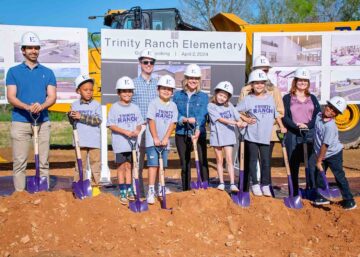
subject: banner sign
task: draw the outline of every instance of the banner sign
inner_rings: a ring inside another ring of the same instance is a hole
[[[30,31],[36,33],[40,39],[41,45],[40,54],[38,60],[43,65],[53,70],[57,80],[57,103],[68,103],[73,101],[79,97],[75,91],[75,87],[73,83],[76,77],[81,73],[88,73],[88,59],[87,54],[88,50],[87,33],[87,29],[81,28],[44,27],[30,26],[22,26],[0,25],[0,103],[7,103],[6,96],[6,85],[5,87],[6,74],[10,67],[17,65],[24,61],[24,58],[21,51],[21,38],[24,33]]]
[[[278,86],[283,95],[289,92],[294,75],[294,71],[299,67],[305,67],[309,70],[311,75],[310,84],[310,91],[317,97],[321,104],[325,104],[327,100],[334,96],[342,96],[351,104],[360,104],[360,31],[347,31],[345,32],[288,32],[266,33],[254,33],[253,48],[253,59],[259,55],[263,55],[267,57],[273,67],[270,71],[270,77],[274,84]]]
[[[125,76],[133,78],[140,76],[140,68],[138,60],[139,55],[142,50],[149,48],[155,53],[156,61],[153,74],[154,77],[159,77],[163,75],[168,74],[174,77],[178,89],[181,89],[181,82],[184,78],[184,71],[187,65],[191,63],[196,63],[201,67],[202,73],[202,90],[211,94],[215,86],[221,81],[228,80],[234,85],[234,93],[233,100],[236,100],[245,81],[246,33],[221,32],[178,31],[119,30],[101,29],[102,63],[102,104],[115,102],[118,99],[115,90],[115,84],[118,78]]]

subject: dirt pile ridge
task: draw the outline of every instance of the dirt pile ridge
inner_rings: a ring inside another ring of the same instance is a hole
[[[80,201],[73,198],[71,192],[59,191],[33,194],[15,193],[8,197],[0,197],[0,256],[64,256],[213,256],[335,256],[358,256],[360,252],[360,208],[352,211],[344,211],[336,204],[321,208],[316,208],[304,200],[304,208],[298,211],[286,208],[281,200],[268,198],[252,198],[250,208],[244,209],[234,204],[226,193],[213,189],[170,194],[167,198],[168,207],[173,207],[172,211],[161,210],[158,202],[147,212],[136,214],[120,203],[113,195],[104,193],[96,197]]]

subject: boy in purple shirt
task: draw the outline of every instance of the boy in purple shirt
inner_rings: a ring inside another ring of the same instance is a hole
[[[316,166],[318,170],[325,172],[329,166],[335,177],[337,185],[340,189],[343,199],[341,203],[342,207],[346,210],[355,209],[357,206],[349,187],[343,168],[343,160],[342,149],[343,147],[338,138],[338,130],[335,123],[334,118],[346,109],[347,104],[344,98],[336,96],[328,101],[324,111],[317,116],[315,127],[315,134],[314,145],[316,156]],[[316,205],[330,204],[329,200],[318,194],[317,199],[313,202]],[[317,181],[317,188],[324,188],[323,181],[319,171]]]

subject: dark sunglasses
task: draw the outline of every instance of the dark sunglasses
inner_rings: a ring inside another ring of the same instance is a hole
[[[150,65],[148,64],[153,65],[155,64],[155,61],[142,61],[141,63],[145,65]]]

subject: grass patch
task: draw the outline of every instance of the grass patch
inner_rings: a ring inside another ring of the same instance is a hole
[[[0,121],[6,121],[10,122],[11,120],[11,113],[13,108],[12,105],[8,104],[6,105],[0,105]],[[66,113],[56,112],[49,111],[49,119],[52,121],[66,121],[68,120],[67,115]]]
[[[10,127],[11,123],[9,122],[0,122],[0,148],[9,147],[11,146]]]
[[[64,145],[72,145],[72,128],[69,123],[68,121],[51,121],[51,131],[50,144],[52,145],[56,145],[60,146]],[[0,148],[11,147],[11,139],[10,134],[11,122],[0,122]],[[111,144],[111,133],[109,129],[107,130],[108,138],[108,144]]]

